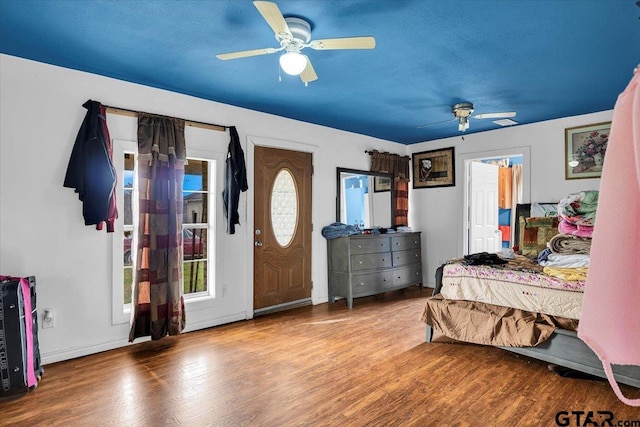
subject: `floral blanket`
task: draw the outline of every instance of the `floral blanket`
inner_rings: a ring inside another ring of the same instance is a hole
[[[599,191],[595,190],[584,191],[570,194],[559,202],[558,207],[558,216],[563,220],[574,225],[589,226],[593,226],[595,222]]]

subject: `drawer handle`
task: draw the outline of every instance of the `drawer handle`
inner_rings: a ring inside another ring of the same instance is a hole
[[[362,259],[360,262],[359,260],[359,264],[362,265],[363,263]]]
[[[398,246],[401,244],[398,242],[395,243],[397,247]]]
[[[362,245],[361,245],[356,246],[360,249],[361,247],[362,249]]]
[[[418,258],[418,254],[414,254],[414,257],[417,258]]]
[[[365,283],[361,282],[357,285],[362,286],[364,286],[364,284]]]
[[[383,257],[382,262],[385,262],[385,258],[384,259]]]

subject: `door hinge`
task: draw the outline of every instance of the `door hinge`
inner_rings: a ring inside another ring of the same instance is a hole
[[[314,167],[312,164],[311,169],[311,175],[314,176]]]

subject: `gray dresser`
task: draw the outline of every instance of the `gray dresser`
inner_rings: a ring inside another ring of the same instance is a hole
[[[421,250],[421,243],[420,232],[403,233],[368,235],[350,235],[328,240],[329,294],[329,300],[332,304],[337,297],[345,297],[348,307],[352,308],[353,298],[377,294],[418,284],[422,285]]]

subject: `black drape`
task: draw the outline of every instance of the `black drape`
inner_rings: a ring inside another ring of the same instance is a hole
[[[231,137],[228,149],[226,162],[225,185],[223,193],[224,208],[227,221],[227,233],[231,234],[235,234],[235,225],[240,224],[239,219],[238,206],[240,194],[248,189],[246,174],[246,169],[244,155],[235,126],[229,128]]]

